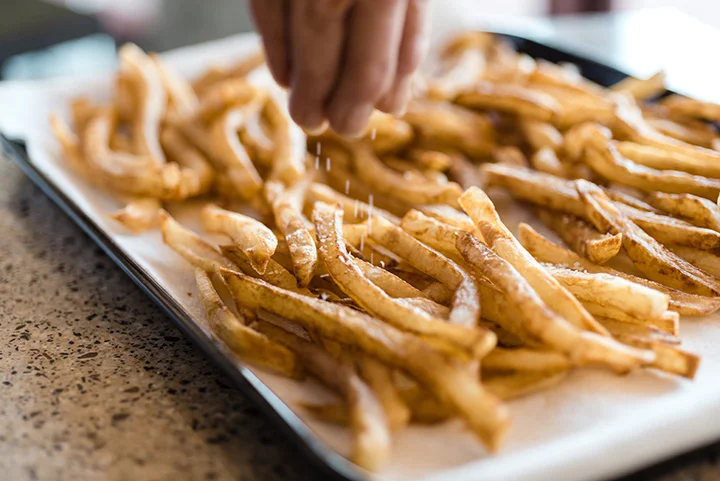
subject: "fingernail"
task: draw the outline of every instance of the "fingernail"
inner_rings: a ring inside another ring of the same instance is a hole
[[[304,128],[305,131],[308,135],[315,136],[319,135],[323,133],[327,130],[328,126],[328,122],[327,121],[323,121],[318,127],[312,128]]]
[[[370,117],[374,109],[373,105],[366,103],[368,104],[363,104],[349,110],[344,119],[339,125],[335,126],[335,130],[342,135],[351,138],[357,139],[364,136]]]

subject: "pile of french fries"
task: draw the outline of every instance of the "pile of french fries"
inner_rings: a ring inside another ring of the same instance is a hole
[[[107,106],[79,99],[72,104],[72,127],[55,116],[51,122],[67,162],[90,181],[127,205],[112,217],[134,233],[159,228],[166,244],[194,267],[198,290],[213,334],[244,361],[294,379],[312,375],[338,394],[338,402],[301,406],[322,420],[349,426],[355,437],[350,459],[365,469],[379,470],[390,456],[392,433],[412,423],[435,423],[459,417],[491,453],[500,447],[511,426],[507,400],[537,392],[561,381],[574,369],[595,365],[621,375],[642,368],[692,379],[700,358],[679,348],[679,316],[705,316],[720,308],[720,208],[720,138],[712,121],[720,121],[720,107],[674,95],[649,103],[664,91],[662,74],[647,80],[629,79],[607,90],[583,78],[574,66],[552,64],[517,53],[502,38],[471,31],[450,41],[432,71],[418,81],[414,97],[403,119],[376,113],[363,140],[347,140],[329,132],[310,138],[289,119],[282,90],[268,81],[261,54],[210,71],[192,84],[131,44],[122,48],[114,98]],[[523,223],[515,237],[484,190],[503,189],[522,202],[568,246],[564,248]],[[206,200],[200,214],[204,237],[179,224],[162,206],[192,198]],[[221,246],[207,240],[206,234],[223,236]]]

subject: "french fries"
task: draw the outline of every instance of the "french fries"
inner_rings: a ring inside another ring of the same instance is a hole
[[[233,352],[245,360],[291,378],[301,378],[303,366],[292,352],[246,325],[249,320],[242,321],[225,305],[205,270],[195,268],[195,279],[200,298],[207,315],[207,320],[211,329],[224,344]]]
[[[199,302],[204,306],[207,320],[197,319],[203,331],[238,360],[302,382],[304,374],[312,375],[338,395],[338,401],[321,404],[308,400],[301,404],[315,419],[348,427],[352,440],[351,460],[363,468],[380,472],[389,460],[393,435],[408,425],[460,418],[491,453],[498,450],[511,425],[506,401],[548,389],[587,365],[597,365],[621,374],[645,367],[692,380],[701,359],[679,348],[681,316],[704,316],[720,310],[720,158],[717,105],[674,96],[651,103],[664,89],[662,73],[645,80],[629,79],[608,90],[582,77],[574,65],[558,65],[515,52],[511,43],[491,34],[471,31],[454,38],[442,52],[438,69],[418,81],[403,119],[375,111],[362,138],[349,141],[330,131],[309,137],[290,119],[285,91],[274,83],[260,54],[209,71],[192,84],[159,59],[132,46],[122,47],[114,94],[108,103],[76,99],[69,108],[72,127],[56,114],[50,124],[69,168],[126,205],[109,216],[137,236],[158,227],[164,243],[194,267]],[[515,199],[524,203],[573,250],[558,246],[523,223],[517,239],[511,232]],[[163,209],[165,205],[189,226],[201,222],[207,241],[179,223]]]
[[[622,234],[612,235],[600,233],[591,225],[581,219],[568,214],[558,214],[542,209],[536,209],[536,213],[542,222],[558,234],[564,242],[580,255],[597,264],[603,264],[617,255],[622,247]]]
[[[594,320],[574,297],[567,291],[534,260],[502,222],[493,204],[484,192],[476,188],[470,188],[459,201],[463,208],[476,224],[485,240],[498,254],[525,276],[544,302],[553,306],[553,309],[571,324],[579,328],[585,329],[605,335],[605,330],[598,324]]]
[[[202,209],[201,217],[204,230],[210,233],[227,235],[246,253],[254,269],[260,274],[264,273],[266,267],[277,247],[277,239],[270,229],[260,222],[254,219],[235,212],[228,211],[215,205],[209,204]]]
[[[675,255],[643,231],[614,206],[612,202],[599,188],[585,181],[576,181],[577,189],[587,208],[590,219],[602,232],[610,230],[623,235],[623,245],[626,252],[640,270],[651,279],[671,287],[702,295],[717,296],[720,292],[720,280],[716,279]]]
[[[251,309],[261,308],[320,333],[324,336],[358,348],[376,357],[389,365],[405,370],[425,385],[442,401],[458,413],[491,451],[496,450],[509,428],[508,412],[495,397],[485,392],[479,382],[463,368],[448,361],[424,342],[360,312],[341,306],[295,294],[229,270],[220,270],[236,299],[245,307]]]

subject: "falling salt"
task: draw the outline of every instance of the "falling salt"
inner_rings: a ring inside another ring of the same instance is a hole
[[[374,264],[374,252],[371,252],[370,255],[370,263],[373,264]]]
[[[321,300],[327,301],[330,297],[326,292],[321,292],[320,297]]]
[[[320,156],[322,151],[322,147],[320,142],[319,141],[316,145],[316,152],[317,156]]]
[[[318,170],[319,170],[320,157],[318,156],[316,156],[315,159],[315,169]]]
[[[374,203],[374,198],[373,194],[369,194],[368,201],[369,206],[368,211],[368,219],[372,219],[373,215]],[[372,234],[372,221],[371,221],[369,222],[368,223],[368,234]]]
[[[354,203],[354,216],[357,217],[358,217],[359,205],[359,201],[356,199]]]
[[[362,251],[364,250],[365,235],[363,235],[360,237],[359,250]]]
[[[330,172],[331,168],[331,159],[330,157],[326,157],[325,168],[327,172]]]
[[[371,131],[371,140],[374,141],[375,141],[376,137],[377,129],[375,128],[374,127]]]
[[[385,263],[382,259],[379,263],[382,268],[385,268]]]
[[[345,189],[344,191],[345,195],[349,195],[350,187],[350,181],[348,178],[345,182]]]

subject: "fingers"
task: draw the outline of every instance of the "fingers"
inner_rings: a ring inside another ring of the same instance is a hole
[[[352,10],[349,22],[344,53],[344,63],[336,88],[327,105],[326,112],[331,125],[340,135],[357,136],[362,134],[376,104],[392,86],[395,77],[407,5],[407,0],[357,0]]]
[[[377,105],[379,109],[397,116],[403,115],[411,94],[412,76],[422,62],[429,48],[430,8],[430,0],[409,0],[407,10],[402,41],[400,48],[395,81],[392,87]]]
[[[278,84],[285,87],[289,86],[292,65],[291,64],[288,45],[288,5],[287,0],[251,0],[251,7],[257,29],[262,38],[266,53],[268,67],[274,78]]]
[[[326,122],[324,109],[326,100],[330,94],[338,75],[345,38],[345,25],[347,13],[352,3],[351,0],[292,0],[290,25],[291,35],[291,51],[293,62],[291,81],[290,113],[294,121],[310,132],[322,130]]]

